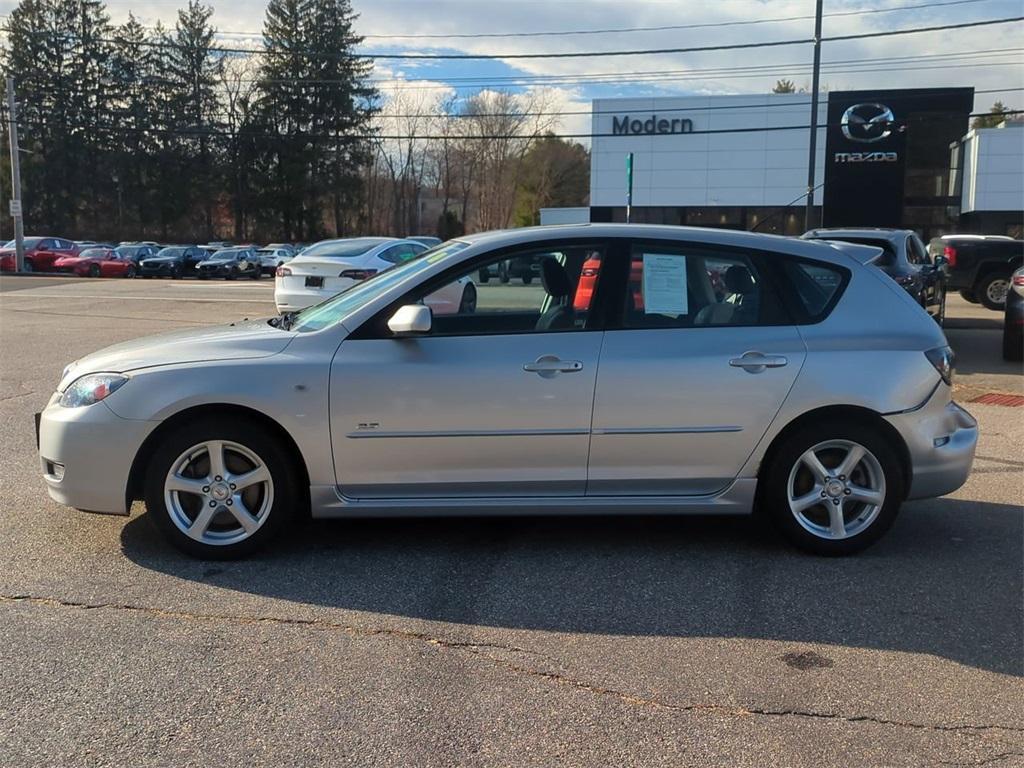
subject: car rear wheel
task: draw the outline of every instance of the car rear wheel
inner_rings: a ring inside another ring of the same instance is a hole
[[[145,501],[149,518],[159,531],[176,547],[193,556],[209,559],[229,559],[245,555],[265,545],[287,527],[293,516],[294,499],[301,497],[294,466],[280,443],[258,425],[243,421],[215,418],[183,425],[163,438],[147,469],[145,489]]]
[[[511,278],[511,277],[507,263],[501,262],[498,266],[498,278],[501,283],[509,283]]]
[[[178,266],[172,266],[170,273],[170,277],[173,279],[180,279],[182,276],[181,268]]]
[[[23,265],[23,272],[34,272],[34,266],[32,261],[28,259],[25,259]]]
[[[524,285],[529,285],[532,283],[533,277],[531,274],[524,274],[522,277],[522,281]]]
[[[935,320],[940,327],[944,326],[946,311],[946,294],[943,290],[936,313],[934,316]]]
[[[134,278],[136,275],[136,271],[134,265],[129,265],[126,270],[124,274],[124,278]]]
[[[91,264],[89,268],[88,273],[90,277],[96,278],[100,277],[101,271],[99,265],[95,264]]]
[[[759,500],[759,509],[768,515],[785,537],[802,550],[821,555],[843,555],[855,553],[874,543],[894,522],[903,498],[903,475],[897,453],[876,428],[846,420],[821,422],[801,428],[788,437],[770,459],[762,481],[764,485]]]
[[[975,292],[983,306],[992,310],[1001,310],[1005,306],[1006,296],[1010,283],[1009,276],[1005,274],[996,272],[983,276],[976,287]]]
[[[255,268],[250,276],[254,280],[259,280],[262,276],[262,267]]]
[[[965,300],[971,303],[980,303],[973,291],[965,289],[959,290],[959,295]]]

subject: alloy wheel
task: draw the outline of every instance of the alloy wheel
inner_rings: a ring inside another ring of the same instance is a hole
[[[203,544],[224,546],[241,542],[253,535],[267,520],[274,501],[274,482],[267,465],[255,452],[237,443],[218,440],[207,440],[184,451],[171,465],[164,482],[164,500],[167,512],[175,526],[188,537]]]
[[[1005,304],[1009,287],[1009,281],[1005,279],[999,279],[990,281],[986,288],[986,295],[990,302],[997,305],[1001,305]]]
[[[850,538],[868,529],[878,516],[885,502],[885,476],[879,460],[867,448],[851,440],[838,439],[817,443],[802,454],[791,469],[787,486],[790,511],[801,527],[813,535],[822,539],[839,540]]]

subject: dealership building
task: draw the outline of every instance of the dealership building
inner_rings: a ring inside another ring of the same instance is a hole
[[[810,136],[810,96],[806,94],[600,99],[593,102],[589,209],[548,210],[541,221],[588,220],[598,222],[625,222],[627,197],[627,156],[632,153],[631,221],[747,229],[795,235],[803,232]],[[925,238],[952,231],[979,231],[1020,236],[1024,205],[1024,131],[1019,123],[991,129],[969,130],[975,94],[972,87],[830,92],[819,103],[813,214],[815,225],[901,227],[917,230]]]

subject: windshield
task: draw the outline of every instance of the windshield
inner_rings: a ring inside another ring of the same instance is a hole
[[[116,252],[122,255],[128,256],[130,257],[136,255],[142,249],[138,246],[122,246],[115,249]]]
[[[243,251],[235,249],[231,250],[221,250],[209,257],[209,260],[216,261],[224,261],[236,259]]]
[[[28,249],[33,248],[39,243],[42,238],[36,237],[29,237],[23,239],[24,247]],[[12,249],[16,247],[16,240],[10,240],[2,247],[5,249]]]
[[[175,258],[185,253],[185,248],[176,248],[168,247],[160,250],[156,255],[159,257],[164,257]]]
[[[457,241],[451,241],[422,253],[410,260],[380,272],[364,281],[357,283],[341,293],[319,304],[300,311],[293,318],[288,330],[303,332],[317,331],[334,324],[361,306],[386,292],[399,283],[422,272],[440,260],[464,250],[470,244]]]
[[[337,258],[358,256],[366,253],[373,248],[391,241],[387,238],[358,238],[345,240],[324,241],[311,246],[303,251],[302,256]]]
[[[80,252],[79,256],[82,258],[105,258],[107,254],[107,249],[97,248],[88,248]]]

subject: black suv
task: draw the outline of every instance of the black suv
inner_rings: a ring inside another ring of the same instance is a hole
[[[947,235],[930,240],[929,251],[933,256],[943,256],[945,260],[944,269],[949,290],[958,290],[963,298],[973,303],[980,303],[989,309],[1002,310],[1005,304],[1011,274],[1024,263],[1024,241],[1002,236],[962,235]]]
[[[197,264],[207,258],[208,254],[196,246],[192,245],[167,246],[153,256],[142,260],[139,269],[139,273],[144,278],[165,276],[175,278],[194,273]]]

